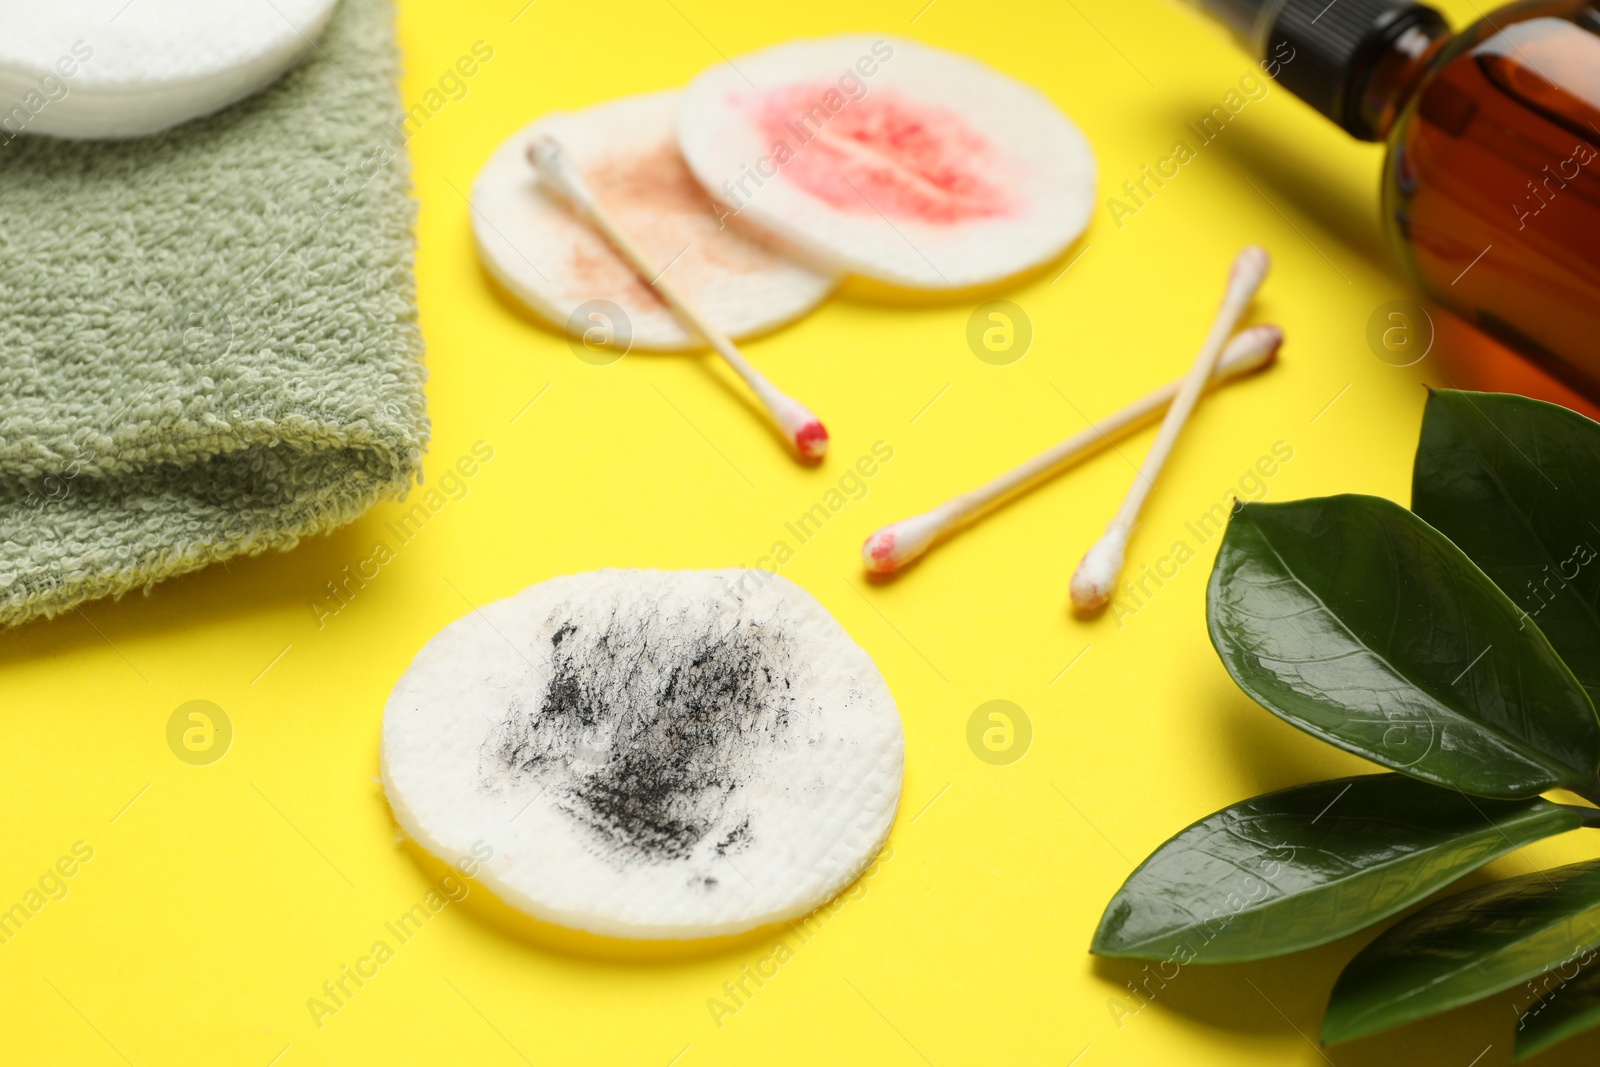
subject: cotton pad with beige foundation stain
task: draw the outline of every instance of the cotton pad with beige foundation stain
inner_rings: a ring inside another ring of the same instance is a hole
[[[541,134],[555,138],[570,156],[588,186],[621,226],[715,326],[734,339],[762,333],[801,316],[820,304],[837,285],[837,274],[800,261],[779,240],[728,216],[693,178],[677,149],[673,128],[682,92],[675,90],[627,97],[578,111],[549,114],[512,135],[498,147],[477,176],[472,195],[473,228],[481,260],[494,278],[517,299],[558,329],[587,330],[588,320],[572,325],[573,313],[585,303],[603,299],[625,312],[632,347],[656,350],[684,350],[702,345],[596,229],[554,191],[541,185],[526,150]]]
[[[102,139],[144,136],[217,111],[268,86],[312,49],[336,8],[336,0],[26,0],[9,0],[0,6],[0,100],[6,101],[7,137],[19,133]]]
[[[899,803],[905,746],[898,710],[877,667],[815,598],[789,581],[760,570],[676,571],[606,570],[551,579],[450,623],[425,645],[395,687],[383,714],[382,757],[384,787],[400,825],[428,850],[449,862],[483,841],[494,849],[479,878],[509,904],[539,919],[602,935],[639,939],[696,938],[730,934],[806,914],[848,885],[873,859],[885,840]]]
[[[685,92],[678,123],[680,149],[699,181],[731,211],[799,246],[827,265],[901,286],[920,289],[955,289],[991,283],[1047,263],[1062,254],[1088,226],[1093,207],[1097,169],[1090,145],[1074,123],[1041,92],[968,57],[895,37],[864,35],[793,41],[715,65],[694,79]]]

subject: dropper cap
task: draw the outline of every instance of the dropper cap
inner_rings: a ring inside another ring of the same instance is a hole
[[[1376,59],[1409,32],[1420,29],[1435,35],[1448,26],[1438,11],[1410,0],[1243,0],[1191,0],[1237,35],[1260,57],[1274,60],[1278,82],[1355,136],[1370,140],[1373,134],[1358,104]]]

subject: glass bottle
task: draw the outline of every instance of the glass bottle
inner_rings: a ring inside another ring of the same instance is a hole
[[[1528,0],[1500,8],[1457,35],[1435,9],[1399,0],[1192,0],[1228,27],[1274,72],[1278,81],[1357,138],[1389,144],[1382,182],[1382,206],[1392,245],[1425,293],[1590,397],[1600,400],[1600,7],[1585,0]]]

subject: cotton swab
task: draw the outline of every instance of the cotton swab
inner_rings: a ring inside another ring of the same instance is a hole
[[[665,276],[645,252],[619,227],[578,173],[564,148],[553,137],[541,136],[530,145],[526,155],[543,180],[586,213],[601,232],[640,277],[649,285],[690,329],[700,334],[750,387],[803,460],[818,461],[828,452],[829,436],[821,421],[803,405],[780,391],[746,359],[729,338],[705,318]]]
[[[1158,414],[1171,403],[1184,382],[1181,378],[1162,387],[989,482],[923,514],[885,526],[868,537],[862,548],[863,563],[869,572],[883,575],[895,572],[923,554],[937,540],[996,501],[1038,477],[1087,454],[1113,436]],[[1208,384],[1217,385],[1271,365],[1284,338],[1281,328],[1263,325],[1247,329],[1231,340]]]
[[[1169,409],[1158,434],[1120,508],[1100,540],[1090,548],[1076,570],[1070,584],[1071,601],[1082,612],[1094,612],[1108,603],[1122,569],[1127,543],[1143,505],[1207,383],[1230,334],[1264,280],[1270,267],[1270,258],[1264,249],[1253,245],[1239,254],[1231,269],[1225,297],[1211,329]]]

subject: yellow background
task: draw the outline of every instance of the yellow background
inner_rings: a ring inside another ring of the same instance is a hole
[[[1388,260],[1375,206],[1380,149],[1356,144],[1279,88],[1254,104],[1120,229],[1103,202],[1253,70],[1251,61],[1188,9],[1162,0],[865,2],[481,0],[412,0],[401,11],[406,103],[414,103],[480,39],[495,56],[410,144],[421,206],[418,281],[430,369],[431,481],[482,440],[494,456],[339,614],[317,621],[326,583],[369,555],[396,506],[286,554],[252,558],[0,635],[0,811],[5,811],[0,907],[10,906],[79,840],[95,850],[57,899],[0,949],[1,1034],[7,1062],[290,1065],[367,1063],[602,1064],[1316,1064],[1321,1007],[1338,970],[1363,938],[1256,966],[1185,970],[1136,1015],[1117,995],[1138,965],[1095,963],[1085,949],[1101,909],[1135,862],[1186,823],[1246,795],[1364,767],[1273,719],[1234,690],[1205,638],[1202,595],[1217,540],[1201,546],[1184,530],[1280,440],[1295,453],[1269,481],[1273,500],[1353,490],[1406,499],[1425,382],[1563,393],[1496,356],[1442,312],[1434,355],[1410,370],[1381,363],[1364,340],[1374,308],[1412,293]],[[773,931],[705,946],[628,946],[520,922],[480,889],[447,907],[319,1029],[306,1005],[438,882],[440,867],[401,841],[376,779],[381,707],[393,682],[427,637],[468,610],[555,575],[606,566],[695,568],[753,564],[877,440],[895,457],[781,572],[816,594],[881,665],[906,723],[907,773],[889,858],[762,987],[718,1026],[707,1003],[773,949]],[[895,33],[975,55],[1046,92],[1080,124],[1099,153],[1101,199],[1085,239],[1047,272],[1004,291],[1033,321],[1032,350],[1007,368],[980,363],[964,343],[973,300],[918,306],[844,295],[746,351],[827,420],[834,451],[816,471],[795,465],[741,402],[724,369],[699,356],[633,355],[608,368],[589,366],[493,293],[475,261],[464,194],[497,142],[542,112],[683,83],[707,65],[789,37],[848,31]],[[1282,365],[1205,401],[1151,502],[1129,555],[1133,572],[1186,538],[1200,553],[1134,615],[1083,623],[1064,610],[1069,572],[1113,511],[1152,435],[1147,430],[1018,500],[888,585],[865,581],[856,554],[866,533],[969,487],[1183,371],[1214,309],[1230,257],[1249,241],[1267,245],[1277,264],[1254,315],[1288,331]],[[1507,1063],[1515,997],[1509,996],[1325,1054],[1333,1064],[1469,1064]],[[180,763],[164,739],[172,710],[194,698],[221,705],[236,729],[230,752],[210,767]],[[1031,750],[1009,767],[981,763],[965,742],[968,715],[991,698],[1016,701],[1033,722]],[[1501,875],[1591,854],[1575,834],[1492,865]],[[1591,1036],[1548,1058],[1576,1065],[1600,1050]],[[1474,3],[1443,3],[1459,27]]]

